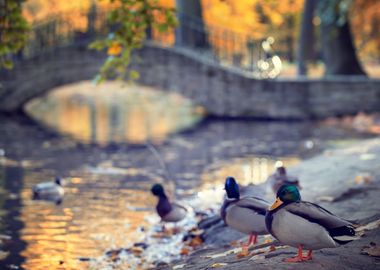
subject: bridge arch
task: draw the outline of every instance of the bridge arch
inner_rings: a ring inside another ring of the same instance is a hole
[[[340,77],[316,79],[268,80],[256,79],[249,72],[236,68],[224,66],[216,61],[211,61],[195,51],[188,48],[174,47],[164,47],[147,42],[144,47],[134,52],[132,63],[131,67],[141,73],[138,83],[158,88],[164,91],[176,91],[189,98],[196,104],[202,106],[212,115],[234,117],[251,117],[285,119],[296,119],[319,118],[336,115],[353,114],[359,111],[378,111],[380,107],[380,80],[357,77]],[[69,43],[63,44],[58,43],[47,50],[40,51],[31,57],[18,60],[13,70],[0,72],[0,111],[9,113],[21,110],[24,104],[30,99],[44,94],[55,87],[74,82],[93,79],[106,58],[104,53],[88,50],[87,45],[93,37],[85,33],[78,36],[73,36]]]

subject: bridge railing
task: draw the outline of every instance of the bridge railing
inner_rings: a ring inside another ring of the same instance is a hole
[[[258,77],[273,78],[277,76],[281,70],[281,61],[277,55],[275,55],[271,47],[273,43],[270,39],[256,40],[249,35],[237,32],[217,26],[206,24],[201,19],[184,14],[177,14],[181,26],[176,29],[163,34],[156,31],[147,30],[147,40],[168,47],[174,47],[177,49],[183,50],[204,61],[211,61],[219,65],[230,67],[249,73]],[[107,10],[103,9],[98,9],[94,6],[88,11],[80,11],[56,14],[34,24],[27,45],[23,51],[18,57],[27,58],[35,56],[39,54],[52,52],[62,46],[73,44],[82,44],[86,46],[97,37],[105,36],[110,30],[110,26],[107,19]],[[74,12],[77,16],[72,16]],[[76,18],[74,22],[73,17]]]
[[[276,55],[272,48],[274,41],[272,37],[264,39],[255,39],[250,35],[234,31],[218,26],[204,23],[201,19],[185,14],[177,14],[180,25],[175,31],[164,33],[154,32],[149,34],[150,40],[169,47],[174,46],[178,48],[185,49],[202,58],[202,59],[214,62],[224,66],[232,67],[263,78],[274,78],[278,76],[282,68],[282,64],[278,55]]]

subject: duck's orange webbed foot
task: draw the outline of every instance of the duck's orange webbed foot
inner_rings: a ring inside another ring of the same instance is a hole
[[[312,259],[312,250],[309,250],[307,256],[303,256],[302,251],[302,247],[301,244],[298,248],[298,255],[296,257],[288,258],[287,258],[282,261],[292,263],[307,261]]]
[[[310,260],[312,260],[312,250],[309,250],[308,254],[306,255],[308,256],[303,257],[304,262],[305,261]]]

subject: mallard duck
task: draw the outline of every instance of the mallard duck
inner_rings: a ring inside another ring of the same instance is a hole
[[[64,195],[64,190],[62,186],[62,181],[60,177],[56,177],[54,181],[50,182],[46,182],[40,183],[35,185],[32,190],[33,192],[33,197],[34,199],[38,199],[54,201],[58,204],[61,203],[62,199]]]
[[[277,167],[275,172],[267,178],[267,182],[271,187],[274,194],[276,194],[278,190],[282,185],[287,184],[295,185],[300,189],[302,188],[301,187],[299,183],[299,179],[297,177],[288,175],[285,167],[281,165],[282,166]]]
[[[157,204],[156,207],[157,214],[160,216],[162,221],[167,222],[177,222],[181,220],[185,217],[187,213],[187,209],[184,207],[176,203],[172,202],[170,202],[165,193],[163,186],[160,184],[154,184],[151,189],[152,194],[158,197],[159,199]]]
[[[309,202],[301,201],[301,197],[297,187],[293,185],[284,185],[277,191],[277,198],[275,202],[269,209],[266,215],[266,225],[269,232],[282,243],[298,248],[298,255],[293,258],[289,258],[284,261],[289,262],[299,262],[312,259],[312,250],[337,247],[342,244],[345,244],[355,239],[355,231],[353,225],[349,222],[336,216],[327,210],[316,204]],[[303,248],[309,250],[307,256],[303,256],[302,252]]]
[[[265,224],[265,217],[266,211],[270,204],[266,201],[257,197],[244,197],[240,198],[239,186],[233,177],[227,177],[225,182],[226,198],[221,208],[221,216],[225,223],[230,227],[245,234],[249,234],[250,236],[247,244],[243,245],[243,247],[248,247],[252,244],[257,244],[257,235],[268,234]]]

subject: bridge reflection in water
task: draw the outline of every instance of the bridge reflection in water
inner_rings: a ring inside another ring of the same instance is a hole
[[[113,143],[143,143],[149,140],[159,144],[170,134],[191,127],[202,119],[204,112],[201,107],[194,107],[190,101],[175,93],[165,94],[147,87],[127,85],[117,82],[109,82],[96,86],[89,81],[76,84],[64,86],[52,91],[46,96],[32,100],[26,106],[26,111],[37,121],[61,133],[70,135],[81,141],[102,144]]]

